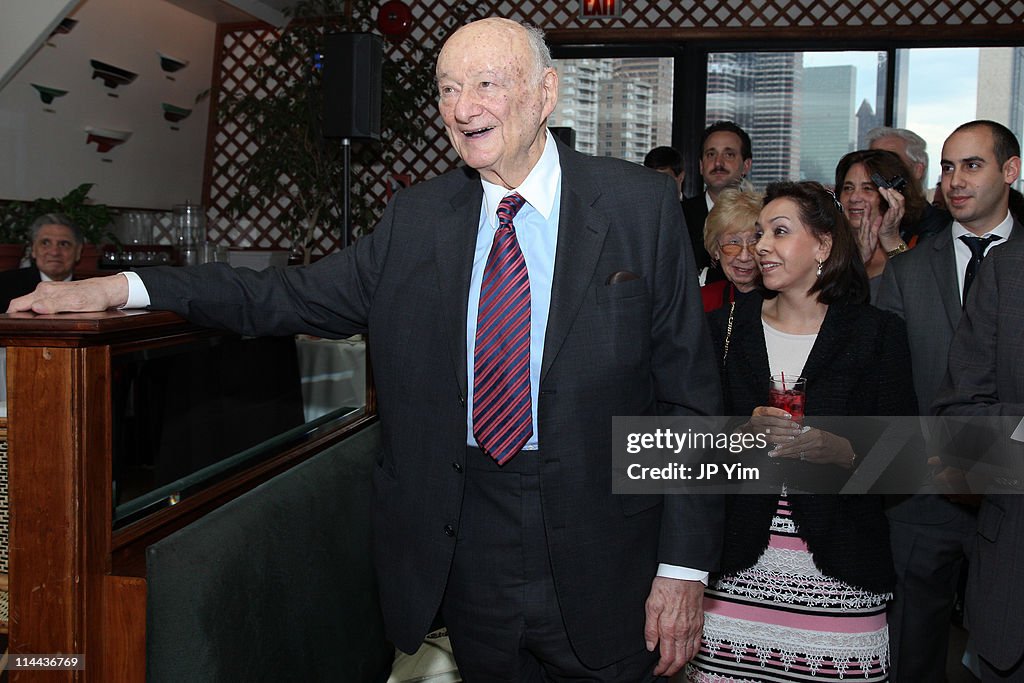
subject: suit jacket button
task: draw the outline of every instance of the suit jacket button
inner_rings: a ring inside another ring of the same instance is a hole
[[[457,462],[452,462],[452,466],[455,472],[457,473],[461,473],[463,472],[463,468],[461,464]]]
[[[444,532],[446,536],[451,537],[455,536],[455,529],[451,524],[447,524],[444,528]]]

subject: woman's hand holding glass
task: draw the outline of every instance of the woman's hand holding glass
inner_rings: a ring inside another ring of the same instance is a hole
[[[830,432],[815,428],[809,428],[802,431],[793,438],[782,442],[771,452],[771,457],[799,460],[816,464],[830,464],[845,468],[852,468],[855,458],[855,454],[849,441],[844,438]]]
[[[765,406],[760,406],[755,408],[750,419],[745,426],[745,431],[752,434],[764,434],[766,441],[776,447],[781,444],[790,442],[801,433],[801,425],[795,421],[790,413],[780,408]]]
[[[745,426],[747,433],[763,434],[768,442],[773,445],[768,457],[774,458],[799,460],[816,464],[830,464],[845,468],[851,468],[855,460],[855,455],[851,445],[847,439],[817,428],[805,428],[795,421],[790,413],[780,408],[765,406],[755,408],[750,419]]]

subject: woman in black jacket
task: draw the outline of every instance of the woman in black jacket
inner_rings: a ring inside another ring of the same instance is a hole
[[[834,196],[815,182],[770,185],[758,222],[756,255],[765,293],[711,314],[711,329],[719,354],[727,414],[751,416],[741,430],[762,434],[777,446],[769,456],[799,469],[819,468],[822,478],[845,476],[855,468],[866,447],[835,432],[803,427],[782,409],[768,406],[769,375],[782,373],[806,378],[805,415],[813,416],[916,415],[908,345],[902,319],[867,305],[868,282],[854,237]],[[738,495],[729,497],[721,572],[707,590],[703,647],[687,672],[690,681],[748,680],[811,681],[841,676],[860,681],[886,681],[888,642],[884,608],[894,581],[886,521],[880,496],[789,495],[784,491],[780,496]]]

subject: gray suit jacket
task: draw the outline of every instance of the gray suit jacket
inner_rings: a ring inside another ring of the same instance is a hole
[[[911,353],[915,389],[921,409],[926,412],[933,401],[946,373],[947,359],[954,332],[959,323],[962,310],[951,227],[947,227],[940,232],[922,237],[915,248],[891,260],[883,272],[875,304],[880,308],[898,313],[906,321]],[[1010,241],[1024,237],[1024,227],[1015,222]],[[992,250],[1006,246],[996,244]]]
[[[966,308],[950,348],[948,376],[936,399],[934,410],[941,415],[1015,416],[1024,416],[1024,246],[1024,239],[1013,239],[986,257],[969,294]],[[1024,584],[1021,580],[1021,569],[1024,565],[1024,497],[1020,494],[986,496],[979,513],[978,530],[968,578],[967,615],[973,641],[980,655],[998,669],[1010,669],[1024,658]],[[1024,448],[1007,439],[1004,447],[1024,460]]]
[[[940,232],[922,236],[915,248],[891,260],[881,275],[875,303],[879,308],[897,313],[906,321],[915,390],[921,411],[926,415],[946,374],[950,344],[962,313],[951,224]],[[944,498],[918,498],[890,509],[889,514],[896,519],[921,524],[936,524],[949,521],[959,513],[957,507]],[[1024,238],[1024,228],[1015,222],[1011,239]]]
[[[553,285],[540,382],[538,427],[544,521],[559,605],[576,653],[590,667],[604,666],[643,647],[644,602],[659,562],[704,569],[715,569],[721,550],[722,502],[706,496],[617,496],[611,494],[612,415],[717,414],[721,409],[719,381],[675,187],[670,179],[621,161],[586,157],[559,144],[562,190]],[[466,455],[467,301],[482,195],[478,174],[464,168],[403,190],[391,201],[373,234],[309,267],[250,272],[216,264],[189,269],[150,269],[140,273],[156,308],[175,310],[194,321],[260,335],[305,332],[330,338],[368,331],[384,446],[375,475],[374,523],[375,557],[388,636],[404,651],[416,650],[435,616],[443,594],[459,527]],[[637,278],[610,285],[612,275],[626,270]]]

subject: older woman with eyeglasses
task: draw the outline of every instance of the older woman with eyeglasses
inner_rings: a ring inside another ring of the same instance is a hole
[[[720,265],[726,279],[709,283],[701,289],[705,313],[734,303],[744,295],[756,290],[760,276],[753,252],[756,242],[754,235],[756,222],[762,205],[762,195],[753,192],[734,189],[724,189],[720,194],[706,220],[704,232],[704,244],[713,261]]]

